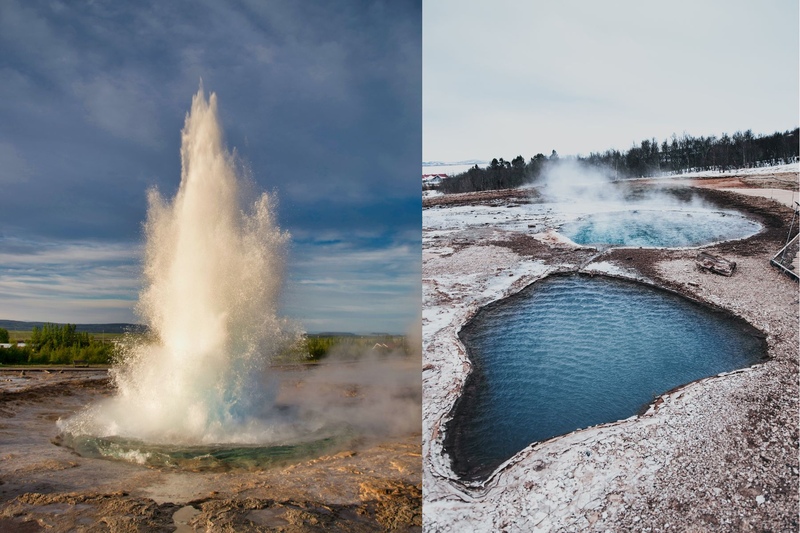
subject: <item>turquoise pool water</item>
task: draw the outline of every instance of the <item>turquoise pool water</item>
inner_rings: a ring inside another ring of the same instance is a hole
[[[683,210],[628,210],[587,215],[561,226],[560,232],[578,244],[638,247],[688,247],[699,246],[715,242],[746,238],[757,233],[763,228],[759,223],[736,213],[706,210],[691,211]]]
[[[536,283],[519,294],[483,309],[460,333],[474,367],[446,428],[445,451],[450,456],[455,474],[465,479],[485,479],[496,467],[533,442],[542,441],[577,429],[631,417],[662,393],[693,380],[752,365],[766,357],[765,339],[749,324],[676,295],[641,284],[608,278],[573,275],[555,276]]]
[[[221,471],[239,469],[261,469],[295,463],[317,457],[354,443],[358,436],[344,428],[337,434],[329,432],[307,435],[304,440],[270,445],[252,445],[230,444],[185,446],[147,443],[139,440],[116,437],[99,437],[61,433],[54,442],[70,448],[79,455],[86,457],[110,459],[136,463],[152,467],[159,467],[195,471]]]

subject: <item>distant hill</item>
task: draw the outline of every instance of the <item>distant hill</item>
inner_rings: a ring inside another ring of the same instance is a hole
[[[310,332],[306,333],[306,337],[383,337],[402,336],[405,334],[394,334],[382,332],[357,333],[347,332],[337,332],[332,331],[328,332],[316,332],[312,333]]]
[[[461,166],[466,165],[471,166],[476,164],[479,165],[485,165],[489,163],[488,161],[479,160],[475,159],[467,160],[452,162],[430,161],[423,161],[422,164],[423,167],[448,166]]]
[[[105,324],[76,324],[76,331],[81,332],[86,332],[91,334],[108,333],[123,333],[127,332],[142,333],[147,331],[147,327],[141,324],[119,323],[109,323]],[[8,330],[25,331],[30,331],[33,327],[37,327],[41,328],[45,323],[52,323],[54,322],[17,321],[0,319],[0,327]],[[366,334],[357,334],[350,332],[332,332],[324,332],[306,333],[310,337],[349,337],[398,336],[398,334],[380,333],[374,332]],[[60,322],[54,324],[62,325]]]
[[[145,332],[147,327],[140,324],[118,323],[110,323],[108,324],[76,324],[76,331],[81,332],[85,332],[93,334],[104,333]],[[9,330],[28,331],[35,327],[41,328],[46,322],[34,322],[7,320],[0,319],[0,327]]]

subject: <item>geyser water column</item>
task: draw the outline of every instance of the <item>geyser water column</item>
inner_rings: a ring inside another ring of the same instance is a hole
[[[271,402],[271,390],[265,384],[271,356],[297,335],[277,313],[288,234],[277,227],[271,197],[265,193],[248,203],[238,176],[233,155],[224,149],[215,93],[206,101],[202,87],[194,97],[182,131],[180,187],[172,202],[151,189],[146,230],[144,285],[136,311],[150,330],[152,339],[128,347],[121,361],[111,370],[117,394],[58,424],[69,442],[78,437],[128,439],[143,442],[187,446],[218,443],[284,443],[318,431],[322,425],[304,420],[301,428],[296,420],[281,422]]]

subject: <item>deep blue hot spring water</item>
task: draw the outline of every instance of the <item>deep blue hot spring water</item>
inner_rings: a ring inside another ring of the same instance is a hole
[[[571,275],[546,278],[516,295],[485,308],[459,333],[474,366],[448,425],[444,445],[456,474],[465,479],[484,479],[503,462],[532,443],[598,424],[631,417],[662,393],[694,380],[751,365],[765,358],[766,346],[763,337],[749,324],[663,290],[636,283],[608,278]]]

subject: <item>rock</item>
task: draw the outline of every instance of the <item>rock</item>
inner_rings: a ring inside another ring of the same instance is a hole
[[[698,254],[695,261],[700,270],[709,271],[726,276],[731,276],[736,267],[736,262],[728,260],[716,255],[703,251]]]

